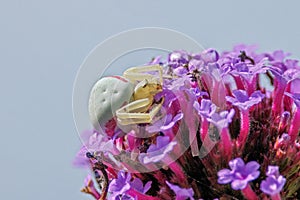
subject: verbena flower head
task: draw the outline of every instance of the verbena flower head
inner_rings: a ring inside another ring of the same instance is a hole
[[[268,170],[266,174],[267,176],[267,178],[261,182],[260,189],[266,194],[273,196],[279,193],[283,188],[286,182],[286,180],[283,176],[279,174],[279,167],[277,166],[268,166]]]
[[[258,177],[260,173],[258,170],[260,166],[256,161],[251,161],[246,164],[244,162],[241,158],[237,158],[231,161],[230,160],[229,165],[231,169],[223,169],[218,172],[218,183],[220,184],[224,184],[231,183],[231,185],[232,189],[237,190],[241,190],[245,188],[249,182],[250,182],[254,180]]]
[[[83,146],[76,156],[74,164],[89,170],[94,177],[88,176],[82,191],[93,196],[96,200],[113,199],[157,200],[164,199],[266,199],[270,197],[276,199],[300,199],[300,178],[299,174],[300,164],[300,68],[298,60],[288,58],[289,54],[279,50],[272,52],[256,53],[257,46],[236,45],[231,51],[220,52],[215,49],[208,49],[201,52],[188,52],[181,50],[171,52],[166,59],[159,55],[145,64],[152,67],[144,69],[138,80],[126,81],[125,77],[135,79],[127,73],[121,79],[127,84],[131,82],[130,87],[134,86],[133,93],[129,99],[118,99],[122,105],[113,116],[101,129],[87,131],[82,137]],[[140,85],[140,77],[147,77],[144,85]],[[120,93],[125,91],[116,86],[113,92]],[[105,95],[102,90],[96,90],[98,96]],[[106,77],[117,82],[116,77]],[[106,105],[91,99],[101,106]],[[162,77],[158,74],[162,69]],[[110,86],[106,90],[113,90]]]

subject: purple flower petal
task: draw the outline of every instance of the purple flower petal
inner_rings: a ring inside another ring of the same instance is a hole
[[[267,180],[263,180],[260,186],[260,188],[264,193],[272,196],[278,194],[283,188],[286,181],[286,179],[282,176],[277,177],[279,178],[272,177],[274,176],[270,176],[265,179]]]
[[[173,118],[172,119],[172,114],[168,114],[161,119],[156,121],[155,123],[151,125],[146,127],[146,130],[150,133],[158,132],[163,131],[161,132],[166,131],[170,129],[175,125],[177,121],[181,120],[183,117],[183,113],[179,113]]]
[[[201,59],[206,63],[210,63],[217,62],[219,60],[219,56],[218,52],[214,49],[206,49],[208,50],[204,50],[201,54]]]
[[[260,166],[257,162],[253,161],[251,161],[246,164],[245,169],[247,173],[251,173],[253,171],[258,170]]]
[[[268,166],[268,169],[266,173],[267,176],[273,176],[278,177],[280,175],[279,171],[279,167],[277,166]]]
[[[180,50],[179,51],[175,51],[170,54],[169,55],[168,59],[168,63],[171,67],[176,68],[184,65],[188,63],[189,59],[189,55],[186,51]]]
[[[146,186],[144,186],[142,181],[139,178],[135,178],[130,184],[132,188],[133,188],[137,191],[144,194],[151,188],[152,181],[148,181],[145,185]]]
[[[248,182],[249,181],[245,180],[241,179],[243,180],[235,179],[231,182],[231,185],[232,189],[237,190],[241,190],[243,189],[247,186]]]
[[[233,94],[237,101],[241,102],[242,103],[243,103],[249,100],[249,98],[247,92],[244,90],[235,90],[234,89]]]
[[[201,60],[196,59],[192,59],[192,61],[191,59],[188,65],[189,70],[192,71],[196,70],[201,71],[202,71],[202,70],[204,66],[204,62]]]
[[[86,153],[88,152],[87,148],[84,146],[83,146],[76,155],[75,159],[73,161],[73,165],[77,167],[88,168],[90,164],[90,160],[86,157]]]
[[[223,169],[219,171],[218,172],[217,174],[219,178],[218,179],[218,183],[221,184],[226,184],[232,182],[233,178],[232,173],[229,169]]]
[[[243,160],[241,158],[237,158],[235,159],[230,161],[229,164],[231,170],[227,169],[223,169],[218,172],[218,183],[221,184],[226,184],[231,182],[231,185],[232,189],[237,190],[241,190],[245,188],[250,181],[254,180],[259,177],[260,172],[258,171],[259,165],[258,163],[254,161],[250,161],[249,163],[245,164]]]
[[[193,196],[194,194],[194,192],[192,188],[186,189],[187,188],[182,188],[176,185],[174,185],[170,183],[167,181],[166,180],[166,184],[173,190],[176,195],[176,200],[185,200],[189,198],[190,200],[194,200]]]
[[[170,140],[168,136],[158,136],[155,144],[150,145],[150,146],[147,151],[147,153],[142,153],[139,155],[139,159],[142,163],[147,164],[153,162],[158,162],[162,160],[168,153],[172,151],[174,147],[177,143],[176,141],[171,141],[170,143]]]
[[[243,169],[245,165],[244,161],[240,158],[236,158],[236,159],[229,161],[229,165],[232,170],[234,171],[238,170]]]
[[[253,92],[251,96],[249,98],[247,92],[243,90],[234,90],[233,92],[233,96],[235,97],[226,96],[226,100],[236,106],[243,110],[246,110],[255,105],[261,102],[265,95],[260,92],[262,91],[257,91]]]
[[[231,111],[223,111],[219,113],[213,113],[210,118],[207,118],[208,121],[212,123],[221,130],[222,129],[228,127],[229,123],[233,122],[232,121],[232,119],[235,113],[234,109],[229,110]]]
[[[113,179],[109,185],[108,191],[111,193],[111,197],[115,197],[119,195],[119,194],[123,194],[128,190],[129,190],[131,186],[130,185],[130,181],[131,177],[130,173],[125,173],[124,171],[120,171],[119,170],[117,179]]]
[[[178,76],[183,76],[187,74],[188,72],[187,68],[185,67],[179,66],[181,67],[177,67],[177,68],[173,70],[174,74],[176,74]]]
[[[201,102],[201,106],[197,101],[193,103],[195,104],[193,105],[196,110],[200,116],[204,117],[205,118],[211,117],[215,112],[217,107],[216,106],[216,105],[211,102],[211,100],[206,99],[202,99]]]
[[[300,93],[296,93],[292,94],[287,92],[285,92],[285,95],[291,97],[294,101],[295,105],[299,108],[300,108]]]

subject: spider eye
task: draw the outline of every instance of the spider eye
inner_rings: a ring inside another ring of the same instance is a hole
[[[149,84],[147,83],[142,86],[144,88]]]

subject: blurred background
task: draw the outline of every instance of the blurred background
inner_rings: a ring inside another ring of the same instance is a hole
[[[0,83],[0,163],[0,199],[21,200],[41,199],[45,200],[62,199],[83,200],[92,198],[80,193],[86,171],[73,168],[72,161],[81,144],[74,123],[72,113],[72,88],[76,73],[84,59],[95,46],[110,36],[129,29],[150,26],[169,28],[182,32],[192,37],[206,48],[211,47],[221,50],[231,49],[234,44],[242,43],[259,45],[261,51],[270,51],[278,49],[282,49],[293,54],[293,58],[300,58],[300,30],[299,26],[300,12],[300,3],[295,0],[283,2],[267,0],[263,1],[254,0],[250,1],[190,1],[186,2],[172,1],[149,1],[141,0],[123,1],[67,0],[63,1],[13,0],[8,1],[0,0],[0,56],[1,60]],[[132,65],[128,60],[121,64]]]

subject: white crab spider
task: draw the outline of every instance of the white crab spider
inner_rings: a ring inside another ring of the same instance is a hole
[[[162,66],[158,65],[152,65],[148,66],[145,66],[129,68],[123,73],[123,77],[119,76],[104,77],[95,84],[90,94],[89,105],[89,112],[90,118],[95,128],[98,129],[104,126],[106,122],[114,116],[116,116],[119,124],[124,125],[146,123],[151,123],[154,116],[158,113],[161,108],[163,101],[157,102],[154,101],[154,96],[162,90],[163,79],[162,76]],[[151,72],[156,72],[156,74],[151,74]]]

